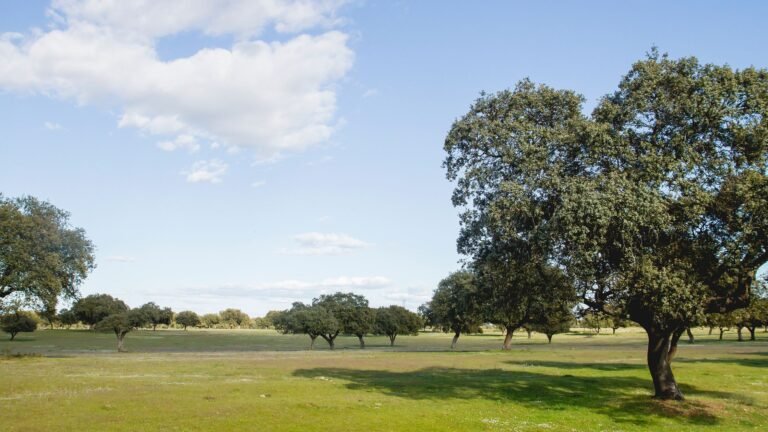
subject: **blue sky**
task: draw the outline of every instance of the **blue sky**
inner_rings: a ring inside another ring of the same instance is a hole
[[[768,66],[765,2],[603,2],[288,1],[284,2],[232,0],[193,3],[64,1],[3,1],[0,6],[0,191],[7,196],[34,195],[69,211],[73,224],[84,228],[97,247],[97,268],[82,287],[83,294],[107,292],[135,306],[150,300],[171,308],[211,312],[235,306],[254,316],[336,290],[363,292],[373,305],[402,304],[413,309],[426,300],[440,279],[458,267],[455,240],[458,230],[457,211],[450,205],[451,184],[444,178],[442,142],[453,120],[464,114],[481,90],[499,91],[524,78],[583,93],[589,111],[599,97],[613,90],[624,73],[654,45],[676,57],[694,55],[701,60],[735,67]]]

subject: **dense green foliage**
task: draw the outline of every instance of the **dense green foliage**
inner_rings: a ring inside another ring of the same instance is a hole
[[[175,315],[175,319],[176,323],[182,326],[185,331],[189,327],[195,327],[201,324],[201,320],[197,313],[188,310],[186,311],[182,311]]]
[[[275,328],[283,333],[300,334],[307,334],[311,339],[310,349],[313,349],[315,341],[318,336],[322,337],[329,345],[330,349],[335,349],[334,341],[341,331],[341,325],[331,312],[322,306],[318,305],[306,305],[300,302],[295,302],[290,310],[285,311],[275,318]]]
[[[222,323],[232,328],[248,327],[250,323],[250,317],[239,309],[229,308],[219,312],[219,316]]]
[[[162,308],[153,302],[149,302],[139,307],[140,313],[144,314],[145,320],[146,323],[152,326],[153,330],[156,330],[157,325],[163,324],[164,325],[170,325],[173,320],[173,313],[170,307]]]
[[[458,271],[441,280],[430,301],[422,308],[422,313],[433,328],[438,328],[445,332],[452,332],[454,336],[450,347],[454,349],[461,334],[477,333],[482,331],[481,326],[484,322],[483,308],[478,293],[477,283],[474,274],[468,271]]]
[[[681,333],[708,312],[727,312],[747,305],[757,269],[768,260],[768,72],[752,68],[736,71],[726,66],[702,65],[694,58],[672,60],[655,52],[633,65],[616,92],[602,99],[590,118],[582,114],[583,98],[575,93],[521,81],[514,90],[480,97],[463,118],[455,122],[445,141],[447,177],[457,182],[452,201],[463,209],[459,251],[481,261],[489,255],[502,255],[501,263],[555,263],[565,270],[579,291],[583,303],[608,313],[614,305],[649,334],[648,363],[658,398],[682,398],[670,367]],[[513,304],[517,300],[499,293]]]
[[[10,340],[14,340],[17,334],[21,332],[34,332],[37,328],[38,322],[32,314],[24,311],[16,310],[0,316],[0,328],[1,330],[11,335]]]
[[[423,325],[421,318],[416,314],[400,306],[393,305],[388,307],[381,307],[375,310],[375,316],[373,328],[373,333],[381,335],[385,335],[389,338],[391,346],[394,346],[395,339],[399,335],[417,335],[419,330]]]
[[[124,339],[127,334],[135,329],[142,327],[148,323],[147,318],[141,309],[132,309],[107,316],[98,322],[93,328],[99,331],[113,331],[117,339],[117,352],[125,352],[124,343]]]
[[[10,199],[4,197],[0,193],[0,300],[13,294],[19,296],[28,302],[37,304],[43,309],[54,310],[59,297],[74,299],[78,294],[78,287],[94,267],[93,246],[81,228],[74,228],[69,225],[69,214],[46,202],[30,197]]]
[[[360,348],[365,348],[364,336],[372,331],[373,325],[373,312],[368,305],[368,301],[364,296],[351,293],[346,293],[338,292],[333,294],[323,295],[313,300],[313,305],[317,306],[321,306],[331,313],[338,322],[341,327],[341,333],[345,334],[354,335],[359,338]]]
[[[115,298],[107,294],[93,294],[80,299],[73,304],[72,311],[79,321],[92,327],[99,322],[108,316],[128,311],[129,307],[121,300]]]

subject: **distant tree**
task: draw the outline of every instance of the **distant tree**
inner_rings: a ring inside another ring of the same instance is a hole
[[[618,328],[623,328],[628,327],[629,321],[623,317],[619,316],[610,316],[608,320],[610,328],[612,329],[612,334],[616,335],[615,334]]]
[[[79,321],[77,317],[74,312],[68,309],[62,309],[58,314],[57,318],[61,325],[65,326],[69,328],[73,325],[77,324]]]
[[[334,316],[327,310],[323,307],[318,305],[306,305],[299,302],[295,302],[290,310],[287,310],[275,317],[275,325],[278,330],[284,333],[299,334],[307,334],[311,339],[310,349],[313,349],[315,341],[318,336],[323,338],[328,343],[331,350],[335,349],[335,339],[341,331],[341,326]]]
[[[173,319],[173,313],[170,307],[162,308],[153,302],[149,302],[138,308],[140,313],[144,314],[146,323],[152,326],[154,332],[159,324],[170,325]]]
[[[23,332],[34,332],[37,328],[38,322],[31,313],[23,311],[17,309],[6,314],[0,317],[0,327],[5,332],[10,334],[11,336],[10,340],[13,341],[18,333]]]
[[[93,246],[82,229],[71,227],[69,223],[69,214],[44,201],[31,197],[24,197],[15,199],[5,198],[0,194],[0,275],[0,301],[13,293],[23,298],[26,302],[54,308],[59,297],[74,299],[78,294],[78,287],[94,267]]]
[[[737,328],[738,340],[743,341],[742,329],[746,328],[750,333],[750,340],[755,341],[755,329],[761,326],[768,321],[768,300],[761,298],[753,298],[747,308],[737,310],[732,312],[734,324]]]
[[[361,349],[365,348],[364,336],[372,331],[373,325],[373,313],[368,305],[368,301],[364,296],[351,293],[338,292],[328,295],[323,295],[313,300],[313,305],[317,306],[321,306],[331,313],[340,325],[342,333],[357,336]]]
[[[245,313],[238,309],[229,308],[219,312],[219,316],[221,317],[221,322],[231,328],[239,327],[247,327],[250,321],[250,317]]]
[[[139,328],[148,324],[145,314],[139,309],[134,309],[107,316],[96,324],[94,328],[99,331],[112,331],[116,335],[117,341],[117,352],[125,352],[124,343],[124,339],[127,334],[133,330]]]
[[[76,301],[72,307],[72,311],[80,322],[88,325],[92,328],[97,323],[101,321],[108,316],[117,314],[128,311],[129,307],[121,300],[115,298],[107,294],[93,294]]]
[[[723,336],[725,332],[729,330],[735,323],[734,315],[730,312],[726,313],[712,313],[707,315],[706,320],[710,328],[719,328],[719,340],[723,340]]]
[[[587,308],[580,312],[582,325],[586,328],[592,329],[596,334],[600,334],[601,329],[606,328],[610,328],[613,324],[609,316],[605,313],[601,311]]]
[[[539,309],[534,316],[534,321],[529,325],[533,330],[546,335],[549,344],[555,334],[566,333],[570,331],[570,327],[574,323],[575,319],[573,312],[574,302],[572,298],[570,299],[560,299],[560,301],[553,301],[539,305]]]
[[[388,307],[381,307],[375,310],[375,315],[373,331],[376,334],[385,335],[389,337],[390,341],[390,346],[394,346],[395,339],[400,334],[418,335],[419,328],[422,328],[422,320],[418,315],[400,306],[393,305]]]
[[[279,316],[282,312],[283,311],[273,310],[272,310],[267,312],[267,313],[263,318],[266,327],[273,328],[275,327],[275,318]]]
[[[182,326],[184,330],[187,330],[187,327],[190,326],[194,327],[200,325],[201,321],[199,316],[193,311],[186,310],[181,312],[177,313],[175,319],[176,323]]]
[[[440,281],[437,288],[434,292],[431,300],[426,307],[429,311],[428,316],[433,327],[439,328],[444,332],[450,332],[454,334],[451,345],[451,349],[455,349],[458,340],[461,334],[482,332],[481,326],[484,318],[483,311],[474,274],[468,271],[456,271]]]
[[[58,316],[55,302],[48,302],[43,304],[41,308],[36,312],[40,317],[47,322],[50,328],[53,329],[55,324],[58,319]]]
[[[204,327],[209,328],[214,328],[222,322],[220,315],[217,313],[210,313],[208,314],[204,314],[201,318],[202,323]]]

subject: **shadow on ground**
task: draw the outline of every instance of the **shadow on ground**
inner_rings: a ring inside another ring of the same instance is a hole
[[[722,406],[699,400],[687,400],[683,402],[664,402],[651,399],[650,380],[626,376],[611,376],[589,377],[569,375],[553,375],[535,372],[493,369],[486,370],[430,367],[414,371],[397,372],[382,370],[367,370],[336,368],[301,369],[294,372],[294,376],[309,378],[323,377],[348,382],[344,385],[350,390],[382,393],[389,396],[421,400],[482,399],[529,405],[534,409],[559,411],[575,407],[582,407],[606,416],[619,423],[629,423],[637,425],[652,425],[657,418],[665,418],[696,425],[715,425],[720,423],[716,413]],[[689,396],[703,396],[719,399],[727,399],[736,395],[723,392],[703,391],[690,386],[682,386],[682,390]],[[590,366],[572,364],[571,369]],[[629,369],[635,369],[638,365],[624,365]]]

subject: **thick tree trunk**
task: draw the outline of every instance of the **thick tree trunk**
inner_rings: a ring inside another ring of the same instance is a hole
[[[713,327],[709,327],[709,333],[707,334],[712,335],[713,329]]]
[[[750,341],[752,341],[756,340],[755,337],[755,333],[756,327],[754,326],[750,326],[752,327],[748,327],[748,329],[750,333]]]
[[[124,347],[124,343],[125,333],[118,333],[117,336],[117,351],[120,352],[126,352],[125,348]]]
[[[655,393],[654,397],[659,399],[668,400],[681,400],[684,398],[677,385],[671,369],[671,360],[674,356],[676,347],[673,343],[674,332],[663,332],[656,329],[646,329],[648,336],[648,343],[647,362],[653,381]]]
[[[311,341],[310,348],[308,349],[313,350],[314,348],[315,341],[317,337],[317,336],[310,336]]]
[[[389,336],[390,340],[390,346],[393,347],[394,345],[395,340],[397,335],[395,334]]]
[[[19,332],[10,332],[11,336],[10,340],[13,341],[18,333]]]
[[[723,328],[720,328],[719,330],[720,332],[719,336],[719,340],[723,340],[723,335],[725,331]]]
[[[743,337],[742,332],[743,327],[742,326],[738,326],[737,329],[737,337],[739,342],[743,342],[744,341]]]
[[[554,335],[551,334],[547,334],[548,343],[551,344],[552,340],[552,336]]]
[[[612,328],[612,333],[614,336],[616,332],[616,328]]]
[[[153,324],[153,331],[156,331],[157,324]]]
[[[695,340],[694,337],[694,336],[690,328],[686,328],[686,330],[688,337],[688,342],[689,344],[693,344]]]
[[[360,334],[357,335],[357,336],[359,340],[360,348],[363,349],[365,348],[364,335]]]
[[[526,329],[527,334],[527,338],[531,340],[532,330],[530,330]]]
[[[455,349],[457,342],[460,336],[460,332],[455,332],[455,334],[452,340],[451,347],[452,350]]]
[[[514,327],[508,326],[506,328],[506,332],[503,344],[502,350],[511,350],[511,345],[513,336],[515,329]]]

